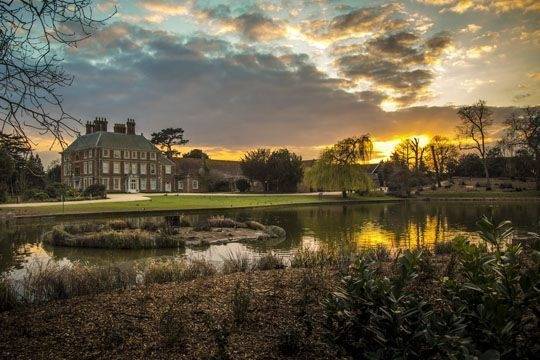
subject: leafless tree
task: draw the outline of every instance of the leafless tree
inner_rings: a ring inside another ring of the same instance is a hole
[[[526,107],[518,112],[514,112],[506,119],[505,123],[508,127],[505,137],[505,142],[509,144],[529,150],[534,155],[535,163],[536,190],[540,190],[540,109],[537,107]]]
[[[485,100],[480,100],[474,105],[459,107],[457,114],[461,123],[457,126],[458,137],[460,140],[460,149],[465,150],[473,150],[477,152],[481,159],[484,169],[486,181],[486,186],[490,188],[490,178],[487,163],[487,147],[486,142],[489,136],[490,128],[493,124],[492,112],[487,106]]]
[[[450,162],[458,156],[458,147],[454,144],[446,137],[438,135],[435,135],[431,140],[428,146],[430,150],[427,157],[428,162],[431,166],[435,172],[438,186],[440,187],[440,179],[444,173],[448,172],[448,166]]]
[[[31,133],[36,131],[43,135],[51,135],[62,147],[65,143],[65,136],[74,134],[79,120],[65,112],[58,89],[71,85],[73,77],[65,72],[61,65],[62,61],[62,51],[67,46],[74,46],[87,37],[115,13],[116,9],[109,15],[102,19],[94,19],[93,0],[0,0],[0,132],[22,136],[28,144],[32,144],[30,137]]]

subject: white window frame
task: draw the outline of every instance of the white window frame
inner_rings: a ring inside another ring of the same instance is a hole
[[[140,166],[140,174],[142,175],[146,175],[147,173],[147,164],[145,163],[141,163]]]
[[[120,159],[121,157],[121,150],[114,150],[113,153],[113,157],[116,159]]]
[[[113,162],[113,174],[121,174],[120,166],[120,162]]]
[[[130,159],[130,151],[128,150],[123,150],[123,158],[126,159]]]
[[[88,174],[88,162],[83,162],[83,173],[84,175]]]
[[[147,186],[147,179],[145,178],[140,178],[140,182],[139,186],[140,190],[146,190]]]
[[[156,160],[157,157],[155,152],[151,152],[150,155],[150,160]]]
[[[147,153],[145,152],[140,152],[140,159],[145,160],[147,159]]]
[[[136,174],[138,173],[137,168],[137,163],[131,163],[131,172],[132,174]]]
[[[184,184],[182,180],[179,180],[177,184],[178,186],[178,190],[184,190]]]
[[[149,173],[152,175],[155,175],[156,173],[156,165],[154,164],[148,164],[150,165],[150,169]]]
[[[115,177],[113,180],[113,187],[115,191],[117,191],[121,190],[121,179],[119,177]]]
[[[103,149],[102,152],[102,157],[104,158],[108,158],[110,156],[109,149]]]
[[[102,164],[102,173],[107,174],[110,172],[110,166],[109,161],[103,161]]]
[[[88,174],[92,174],[93,172],[93,161],[89,161],[88,164]]]
[[[157,180],[155,179],[150,179],[150,190],[155,190],[153,191],[157,190]]]
[[[124,162],[123,165],[123,170],[124,174],[129,174],[130,172],[130,163],[128,162]]]
[[[132,159],[136,159],[138,158],[138,154],[137,151],[131,151],[131,157]]]
[[[194,179],[193,181],[192,179],[192,189],[194,190],[198,190],[199,188],[199,181]]]
[[[172,166],[170,165],[165,165],[165,174],[171,174],[172,172]]]

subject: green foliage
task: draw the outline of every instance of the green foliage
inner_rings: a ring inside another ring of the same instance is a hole
[[[330,191],[349,191],[353,190],[360,191],[368,191],[372,189],[373,185],[371,179],[365,171],[357,163],[346,163],[342,164],[334,162],[333,149],[327,149],[322,153],[320,158],[315,163],[306,173],[306,179],[309,185],[317,189],[322,189]]]
[[[27,201],[31,200],[34,201],[44,201],[49,199],[49,196],[47,192],[41,190],[35,189],[29,189],[25,191],[23,195],[23,199]]]
[[[242,178],[235,180],[235,185],[239,192],[243,193],[249,190],[251,186],[250,182],[246,179]]]
[[[101,184],[92,184],[84,189],[82,194],[86,197],[90,197],[105,198],[107,194],[105,185]]]
[[[269,149],[258,149],[256,150],[247,152],[241,160],[241,166],[243,174],[251,180],[260,182],[265,188],[265,190],[280,192],[294,192],[301,181],[303,176],[302,158],[298,155],[286,149],[279,149],[271,152]]]
[[[504,359],[533,358],[539,347],[534,335],[538,328],[537,318],[540,295],[540,256],[535,250],[525,254],[520,245],[511,245],[508,241],[512,233],[509,222],[495,224],[483,217],[479,222],[482,243],[474,244],[462,237],[456,238],[444,248],[452,254],[447,266],[454,269],[439,274],[430,260],[430,254],[424,250],[406,251],[398,257],[390,274],[381,273],[376,260],[365,255],[358,258],[343,277],[339,288],[326,298],[324,302],[327,334],[330,341],[351,357],[360,359],[419,358],[500,358]]]

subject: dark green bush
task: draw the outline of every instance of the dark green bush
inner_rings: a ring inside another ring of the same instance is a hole
[[[83,196],[88,197],[90,197],[105,198],[107,194],[105,185],[101,184],[92,184],[83,190]]]
[[[37,189],[29,189],[25,191],[23,195],[23,199],[27,201],[44,201],[49,199],[49,195],[45,192],[41,190]]]
[[[537,339],[540,290],[540,253],[534,250],[526,254],[520,246],[509,244],[512,231],[508,222],[496,224],[485,218],[479,222],[480,235],[484,242],[475,245],[463,238],[453,239],[451,249],[452,253],[445,272],[438,274],[430,259],[430,253],[424,250],[407,251],[400,255],[389,274],[381,273],[376,260],[365,256],[358,258],[341,280],[341,286],[325,300],[325,327],[329,340],[345,353],[355,359],[420,358],[455,358],[532,359],[540,349]]]

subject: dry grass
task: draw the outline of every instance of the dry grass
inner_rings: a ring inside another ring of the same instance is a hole
[[[228,274],[238,272],[246,272],[250,270],[251,266],[251,258],[247,254],[239,253],[241,252],[235,253],[231,252],[227,258],[223,259],[222,271],[224,274]]]
[[[179,237],[163,228],[158,232],[151,232],[137,229],[117,230],[104,230],[97,232],[92,232],[77,234],[70,234],[63,226],[55,226],[51,232],[44,241],[52,245],[59,246],[79,247],[100,248],[123,249],[171,248],[184,246],[184,241]]]

